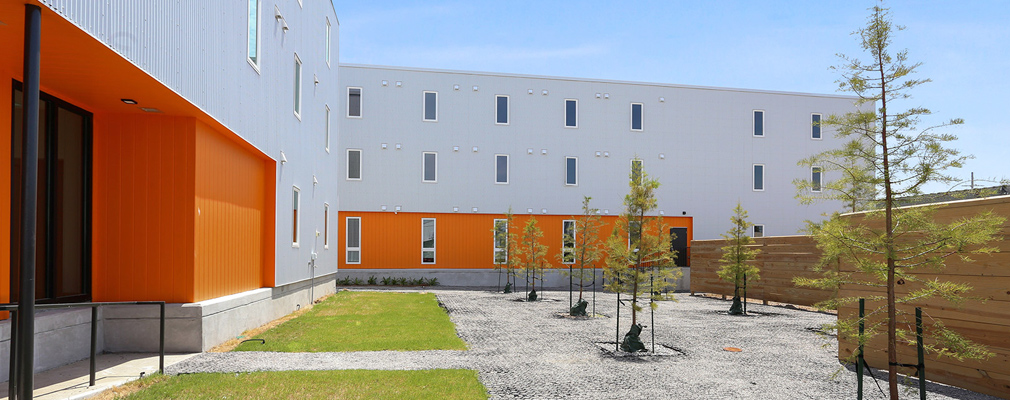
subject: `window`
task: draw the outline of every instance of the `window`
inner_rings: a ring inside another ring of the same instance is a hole
[[[362,151],[359,149],[347,149],[347,180],[361,180],[361,155]]]
[[[821,139],[821,114],[811,114],[811,139]]]
[[[753,136],[758,137],[764,137],[764,120],[763,122],[764,111],[758,110],[753,111]]]
[[[578,175],[577,170],[578,161],[577,157],[565,157],[566,168],[566,177],[565,184],[568,185],[573,186],[577,185],[577,179]]]
[[[813,166],[811,169],[811,192],[821,192],[822,167],[818,166]]]
[[[429,91],[425,91],[423,94],[423,121],[437,121],[437,92]]]
[[[495,108],[496,112],[496,124],[503,125],[509,125],[509,96],[505,95],[497,95],[496,98]]]
[[[639,131],[643,130],[643,103],[631,103],[631,131]]]
[[[494,219],[494,252],[493,256],[494,264],[506,264],[508,256],[506,248],[508,244],[508,223],[506,219]]]
[[[433,152],[423,152],[423,173],[422,182],[437,182],[437,168],[436,164],[437,158],[437,153]]]
[[[346,217],[346,229],[345,233],[346,241],[346,264],[361,264],[361,244],[360,217]]]
[[[644,161],[640,159],[632,159],[631,162],[631,179],[636,183],[640,182],[642,177],[644,165]]]
[[[753,226],[753,233],[752,237],[764,237],[764,225],[760,224],[757,224]]]
[[[436,220],[433,218],[424,218],[422,221],[422,264],[435,264],[435,247],[436,225]]]
[[[499,155],[495,155],[495,184],[509,184],[509,156],[507,155],[497,154]]]
[[[260,5],[260,0],[249,0],[248,9],[247,36],[247,57],[250,64],[258,73],[259,56],[260,48],[259,41],[260,19],[259,21]]]
[[[577,128],[577,117],[578,101],[574,99],[565,99],[565,127],[573,128]]]
[[[328,154],[330,151],[330,109],[328,105],[325,105],[324,115],[325,121],[324,133],[325,135],[325,150]]]
[[[348,87],[347,115],[348,118],[359,118],[362,116],[361,111],[361,88],[352,87]]]
[[[575,251],[576,235],[575,220],[563,220],[563,232],[562,255],[562,264],[575,264]]]
[[[326,203],[324,203],[324,226],[323,233],[324,245],[324,249],[329,249],[328,232],[328,219],[329,205]]]
[[[753,164],[753,191],[764,191],[764,164]]]
[[[293,213],[292,216],[292,247],[299,247],[299,223],[300,191],[298,187],[294,185],[293,189],[292,206]]]
[[[326,18],[325,41],[325,60],[327,65],[330,66],[331,62],[331,24],[328,18]]]
[[[297,54],[295,54],[294,77],[294,113],[297,118],[301,119],[301,88],[302,66],[300,59]]]

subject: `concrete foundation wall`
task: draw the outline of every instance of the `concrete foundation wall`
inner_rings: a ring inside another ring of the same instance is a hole
[[[70,309],[38,311],[36,315],[35,336],[35,357],[34,368],[35,372],[39,372],[84,359],[88,358],[90,353],[90,331],[91,311],[89,307],[88,308]],[[11,318],[0,322],[0,380],[6,381],[9,375],[11,339]],[[99,310],[98,337],[101,338],[103,327],[101,321],[101,312]],[[102,352],[105,348],[101,339],[97,341],[97,351]]]
[[[385,277],[402,278],[423,278],[428,279],[437,278],[439,286],[452,287],[487,287],[494,288],[505,285],[505,275],[494,270],[484,269],[343,269],[337,275],[337,279],[351,278],[352,280],[356,278],[366,282],[371,275],[381,282],[381,278]],[[567,290],[569,283],[568,276],[564,275],[561,270],[548,270],[545,275],[544,286],[549,290]],[[690,290],[690,267],[681,267],[683,275],[677,284],[676,291],[682,292]],[[603,269],[597,269],[597,288],[602,290],[603,278]],[[523,288],[525,284],[525,275],[520,275],[518,279],[519,288]],[[499,285],[499,275],[501,280]]]

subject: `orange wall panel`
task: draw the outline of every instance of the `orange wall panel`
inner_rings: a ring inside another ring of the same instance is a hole
[[[339,219],[336,226],[339,230],[339,268],[356,269],[393,269],[406,268],[429,269],[466,269],[493,268],[493,220],[505,217],[500,214],[434,213],[351,212],[339,212]],[[562,238],[562,221],[579,217],[566,215],[534,215],[544,235],[540,242],[548,247],[548,261],[559,266],[557,254],[560,250]],[[361,264],[346,264],[346,217],[361,217]],[[421,221],[425,218],[436,218],[436,264],[421,264]],[[664,223],[670,227],[687,227],[690,242],[693,230],[691,217],[664,217]],[[600,231],[601,245],[610,236],[618,216],[602,216],[604,224]],[[513,232],[520,234],[530,216],[525,214],[515,214]]]
[[[262,287],[264,282],[264,246],[272,247],[272,240],[268,244],[263,238],[273,238],[266,221],[273,221],[273,209],[268,207],[267,197],[273,197],[273,192],[267,193],[267,176],[273,177],[272,170],[268,173],[263,159],[201,122],[196,123],[196,170],[195,179],[196,195],[194,260],[195,266],[195,301],[228,295]]]
[[[159,300],[171,302],[194,302],[193,270],[195,118],[153,115],[95,114],[93,136],[93,173],[92,288],[94,301],[126,301]]]

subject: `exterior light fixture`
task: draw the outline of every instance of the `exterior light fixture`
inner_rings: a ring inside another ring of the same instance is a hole
[[[394,208],[394,210],[398,212],[402,209],[400,205],[396,205]]]
[[[601,98],[601,94],[600,93],[596,93],[595,96],[597,99]]]
[[[453,87],[454,90],[457,91],[459,90],[459,86],[458,84],[454,84]]]
[[[609,157],[610,154],[608,154],[610,153],[605,151],[604,153],[604,157]]]
[[[666,215],[665,214],[663,210],[659,210],[659,212],[658,212],[660,216]]]
[[[476,153],[477,151],[478,153],[478,148],[477,146],[473,146],[472,148],[472,152]]]
[[[527,210],[527,214],[528,213],[532,214],[533,213],[533,209],[532,208],[528,208]]]
[[[544,89],[543,91],[542,89],[542,95],[547,96],[549,94],[548,90]]]
[[[312,182],[314,186],[319,184],[317,177],[314,175],[313,174]]]
[[[396,87],[402,87],[402,81],[396,81],[395,83]]]
[[[135,105],[139,103],[136,100],[124,98],[120,100],[122,101],[122,102],[129,105]]]
[[[527,150],[527,154],[533,154],[533,150],[532,148],[528,148]]]
[[[280,153],[280,161],[282,165],[287,162],[287,160],[284,152],[282,150]]]
[[[386,86],[388,86],[388,81],[386,80],[382,80],[381,83],[381,85],[385,87]]]
[[[544,208],[541,210],[543,214],[547,214],[547,210],[548,209]]]
[[[659,97],[659,102],[665,102],[665,97]]]
[[[541,149],[541,154],[543,155],[547,155],[547,149]]]
[[[664,153],[660,153],[659,155],[659,159],[665,159],[665,155]]]
[[[609,99],[609,93],[604,93],[604,99]]]
[[[609,209],[604,209],[604,214],[609,215]]]
[[[601,156],[601,152],[600,151],[596,151],[595,154],[596,157],[600,157]]]
[[[475,84],[472,88],[473,91],[475,92],[479,91],[479,87],[476,85]]]
[[[459,146],[453,146],[453,150],[454,152],[458,152],[459,150]]]
[[[472,207],[472,212],[476,213],[477,211],[478,213],[478,208],[476,207]]]
[[[454,206],[453,208],[453,212],[459,212],[459,208],[458,206]]]
[[[387,210],[387,206],[385,205],[381,205],[380,207],[381,211],[385,211]]]
[[[387,144],[385,143],[381,143],[381,149],[387,149]]]
[[[687,215],[687,212],[686,211],[682,211],[682,215]]]
[[[395,145],[395,149],[398,150],[399,150],[403,147],[402,146],[400,143],[396,143]]]
[[[535,92],[534,91],[533,89],[528,89],[528,94],[531,95]]]

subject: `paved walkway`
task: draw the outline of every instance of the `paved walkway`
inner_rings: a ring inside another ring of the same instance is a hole
[[[568,304],[567,292],[548,292],[546,301],[528,303],[520,301],[522,294],[507,295],[482,291],[436,290],[437,295],[456,324],[459,335],[471,348],[466,351],[307,353],[273,353],[261,352],[205,353],[168,368],[168,373],[268,371],[295,369],[402,369],[463,368],[476,370],[493,399],[615,399],[820,399],[855,398],[855,374],[843,369],[835,379],[830,376],[841,369],[834,338],[817,334],[820,325],[831,322],[835,316],[781,307],[749,305],[750,317],[725,316],[730,302],[678,294],[679,302],[662,302],[654,317],[658,356],[617,357],[611,351],[615,337],[616,295],[597,293],[596,318],[578,319],[563,316]],[[958,388],[931,383],[927,387],[929,399],[996,399]],[[865,379],[866,399],[884,399],[871,377]],[[628,305],[621,307],[622,336],[630,324]],[[648,306],[638,320],[650,326]],[[651,330],[647,328],[642,339],[649,347]],[[741,348],[741,352],[724,351],[725,347]],[[918,393],[909,393],[903,396],[914,398]]]
[[[90,363],[87,359],[36,374],[33,396],[36,400],[76,399],[83,399],[94,395],[113,387],[122,385],[139,377],[141,373],[150,374],[158,370],[158,354],[115,353],[96,356],[96,386],[88,386],[90,379]],[[198,354],[172,354],[166,355],[166,369],[171,365],[197,355]],[[0,399],[5,400],[9,398],[7,381],[0,384]]]

